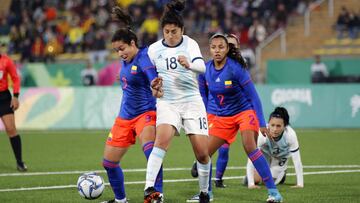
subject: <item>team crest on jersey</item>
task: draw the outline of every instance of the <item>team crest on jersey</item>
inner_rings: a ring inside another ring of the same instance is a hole
[[[131,74],[137,74],[137,66],[133,65],[131,68]]]
[[[216,82],[220,82],[220,78],[219,77],[214,81]]]
[[[225,88],[232,88],[232,81],[230,80],[228,80],[224,82],[225,84]]]

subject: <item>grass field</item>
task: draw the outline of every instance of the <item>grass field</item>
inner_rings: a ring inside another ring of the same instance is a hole
[[[8,139],[4,132],[0,132],[0,202],[98,202],[114,198],[109,185],[105,189],[104,194],[97,200],[85,200],[80,197],[75,186],[78,177],[82,172],[99,171],[100,175],[107,181],[107,177],[101,165],[103,149],[107,131],[31,131],[27,132],[21,132],[23,144],[24,158],[29,169],[28,173],[18,173],[15,169],[15,163]],[[297,130],[305,176],[304,177],[305,187],[301,189],[294,189],[290,188],[296,181],[293,167],[289,171],[290,175],[287,179],[286,184],[279,187],[285,202],[360,202],[360,129],[352,130]],[[164,176],[165,181],[164,186],[165,202],[172,203],[184,201],[198,191],[197,181],[190,176],[189,168],[191,167],[194,157],[188,139],[184,136],[174,138],[170,149],[165,158],[164,166],[166,170]],[[264,186],[259,190],[249,190],[241,184],[245,171],[246,158],[239,141],[231,146],[229,168],[225,174],[227,189],[220,189],[214,188],[215,202],[264,202],[267,196]],[[131,203],[136,203],[142,202],[145,175],[146,161],[140,146],[136,144],[127,154],[121,164],[125,171],[126,191]]]

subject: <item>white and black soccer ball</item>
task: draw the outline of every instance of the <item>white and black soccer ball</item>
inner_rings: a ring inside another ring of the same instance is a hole
[[[93,172],[89,173],[85,173],[81,175],[78,179],[77,183],[77,187],[79,194],[83,197],[87,199],[96,199],[101,196],[103,192],[105,187],[103,178],[95,173]]]

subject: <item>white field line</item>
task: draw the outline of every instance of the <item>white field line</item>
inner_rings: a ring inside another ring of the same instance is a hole
[[[68,171],[48,172],[35,172],[15,173],[0,173],[0,177],[17,176],[32,176],[51,175],[59,175],[70,174],[68,175],[75,174],[81,174],[89,172],[102,173],[106,173],[106,171],[104,170],[92,170],[87,171]],[[303,168],[319,169],[330,168],[360,168],[360,165],[310,165],[308,166],[303,166]],[[141,168],[139,169],[123,169],[123,172],[129,173],[130,172],[146,172],[146,168]],[[189,168],[164,168],[164,171],[185,171],[190,170],[190,165]],[[246,167],[233,166],[229,166],[225,169],[229,170],[233,170],[246,169]],[[290,166],[287,168],[294,168],[294,166]]]
[[[64,185],[60,186],[50,186],[38,187],[22,188],[18,188],[0,189],[0,192],[8,192],[23,191],[42,190],[59,189],[74,188],[78,187],[75,185]],[[320,175],[327,174],[348,173],[356,173],[360,172],[360,168],[356,170],[347,170],[327,171],[306,172],[303,173],[303,175]],[[169,183],[185,182],[189,182],[198,181],[198,179],[196,178],[193,178],[189,179],[182,179],[164,180],[164,182]],[[231,176],[227,177],[223,177],[223,179],[227,180],[238,179],[242,179],[245,177],[243,176]],[[145,181],[134,181],[130,182],[125,182],[126,185],[143,184],[145,184]],[[293,173],[289,173],[288,176],[294,176],[297,174]],[[109,185],[109,183],[105,183],[105,185]]]

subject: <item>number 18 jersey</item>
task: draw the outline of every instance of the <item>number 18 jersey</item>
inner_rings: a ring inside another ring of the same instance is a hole
[[[177,60],[178,56],[182,55],[186,57],[189,63],[193,62],[196,60],[203,60],[198,43],[184,34],[181,41],[177,46],[171,47],[165,44],[164,39],[158,41],[149,46],[148,54],[152,62],[156,67],[159,76],[163,78],[163,84],[164,96],[158,100],[162,101],[166,101],[172,103],[182,103],[192,101],[202,101],[198,88],[197,75],[196,73],[186,68],[179,64]]]

